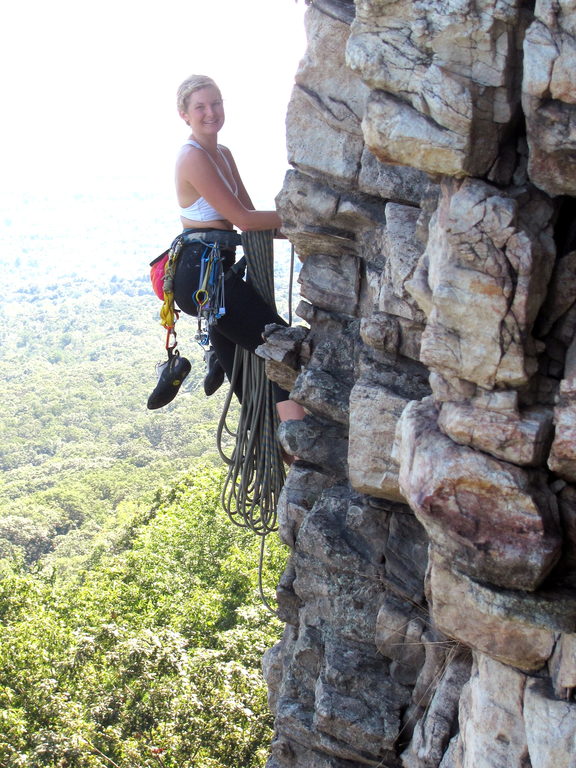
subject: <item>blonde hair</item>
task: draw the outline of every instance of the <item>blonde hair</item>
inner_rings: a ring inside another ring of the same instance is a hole
[[[196,91],[206,87],[214,87],[221,96],[220,90],[212,78],[201,75],[192,75],[185,80],[179,87],[177,93],[177,108],[179,113],[186,112],[188,105],[189,96]]]

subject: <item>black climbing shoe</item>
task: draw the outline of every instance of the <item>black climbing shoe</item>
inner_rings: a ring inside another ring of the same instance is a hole
[[[207,373],[204,379],[204,389],[206,396],[210,396],[216,392],[223,383],[225,372],[221,366],[214,349],[209,349],[205,354],[205,359],[208,369]]]
[[[182,383],[191,370],[191,364],[188,359],[181,357],[177,351],[166,362],[159,366],[160,376],[156,387],[149,397],[147,404],[147,409],[158,409],[170,403],[175,397]]]

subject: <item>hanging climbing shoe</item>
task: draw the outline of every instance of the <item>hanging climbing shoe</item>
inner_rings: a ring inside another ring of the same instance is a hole
[[[204,389],[206,396],[210,396],[216,392],[222,384],[224,380],[225,373],[220,363],[214,350],[211,347],[205,354],[205,361],[208,368],[207,373],[204,379]]]
[[[158,383],[148,399],[147,408],[152,410],[160,408],[171,402],[175,397],[182,383],[191,370],[191,364],[188,359],[181,357],[178,350],[171,355],[167,361],[158,367],[159,375]]]

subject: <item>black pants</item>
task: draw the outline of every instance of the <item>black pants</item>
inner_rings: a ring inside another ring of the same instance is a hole
[[[238,275],[232,272],[226,272],[225,287],[225,301],[226,313],[210,327],[210,341],[229,380],[232,374],[236,345],[251,352],[263,342],[262,335],[265,325],[274,323],[286,326],[287,324],[258,294],[255,290]],[[174,295],[177,306],[188,315],[197,316],[197,308],[193,297],[199,286],[201,257],[206,247],[200,243],[192,243],[183,246],[178,258],[174,282]],[[221,250],[226,271],[234,264],[235,251]],[[289,393],[274,383],[275,402],[288,401]],[[239,375],[234,390],[241,403],[242,400],[242,382]]]

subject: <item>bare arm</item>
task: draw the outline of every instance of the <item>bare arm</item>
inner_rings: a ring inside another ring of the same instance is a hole
[[[245,187],[231,152],[227,147],[220,145],[221,149],[225,154],[236,182],[238,191],[237,196],[242,203],[250,210],[254,210],[254,206],[250,197]],[[280,231],[279,226],[274,227],[274,237],[280,239],[287,239]]]
[[[230,153],[226,149],[226,155],[230,162],[238,188],[238,192],[236,196],[222,178],[215,164],[205,151],[192,147],[180,156],[177,165],[177,173],[178,179],[197,193],[221,213],[223,217],[242,230],[256,230],[275,229],[281,226],[281,219],[275,211],[255,211],[239,175],[235,164]]]

